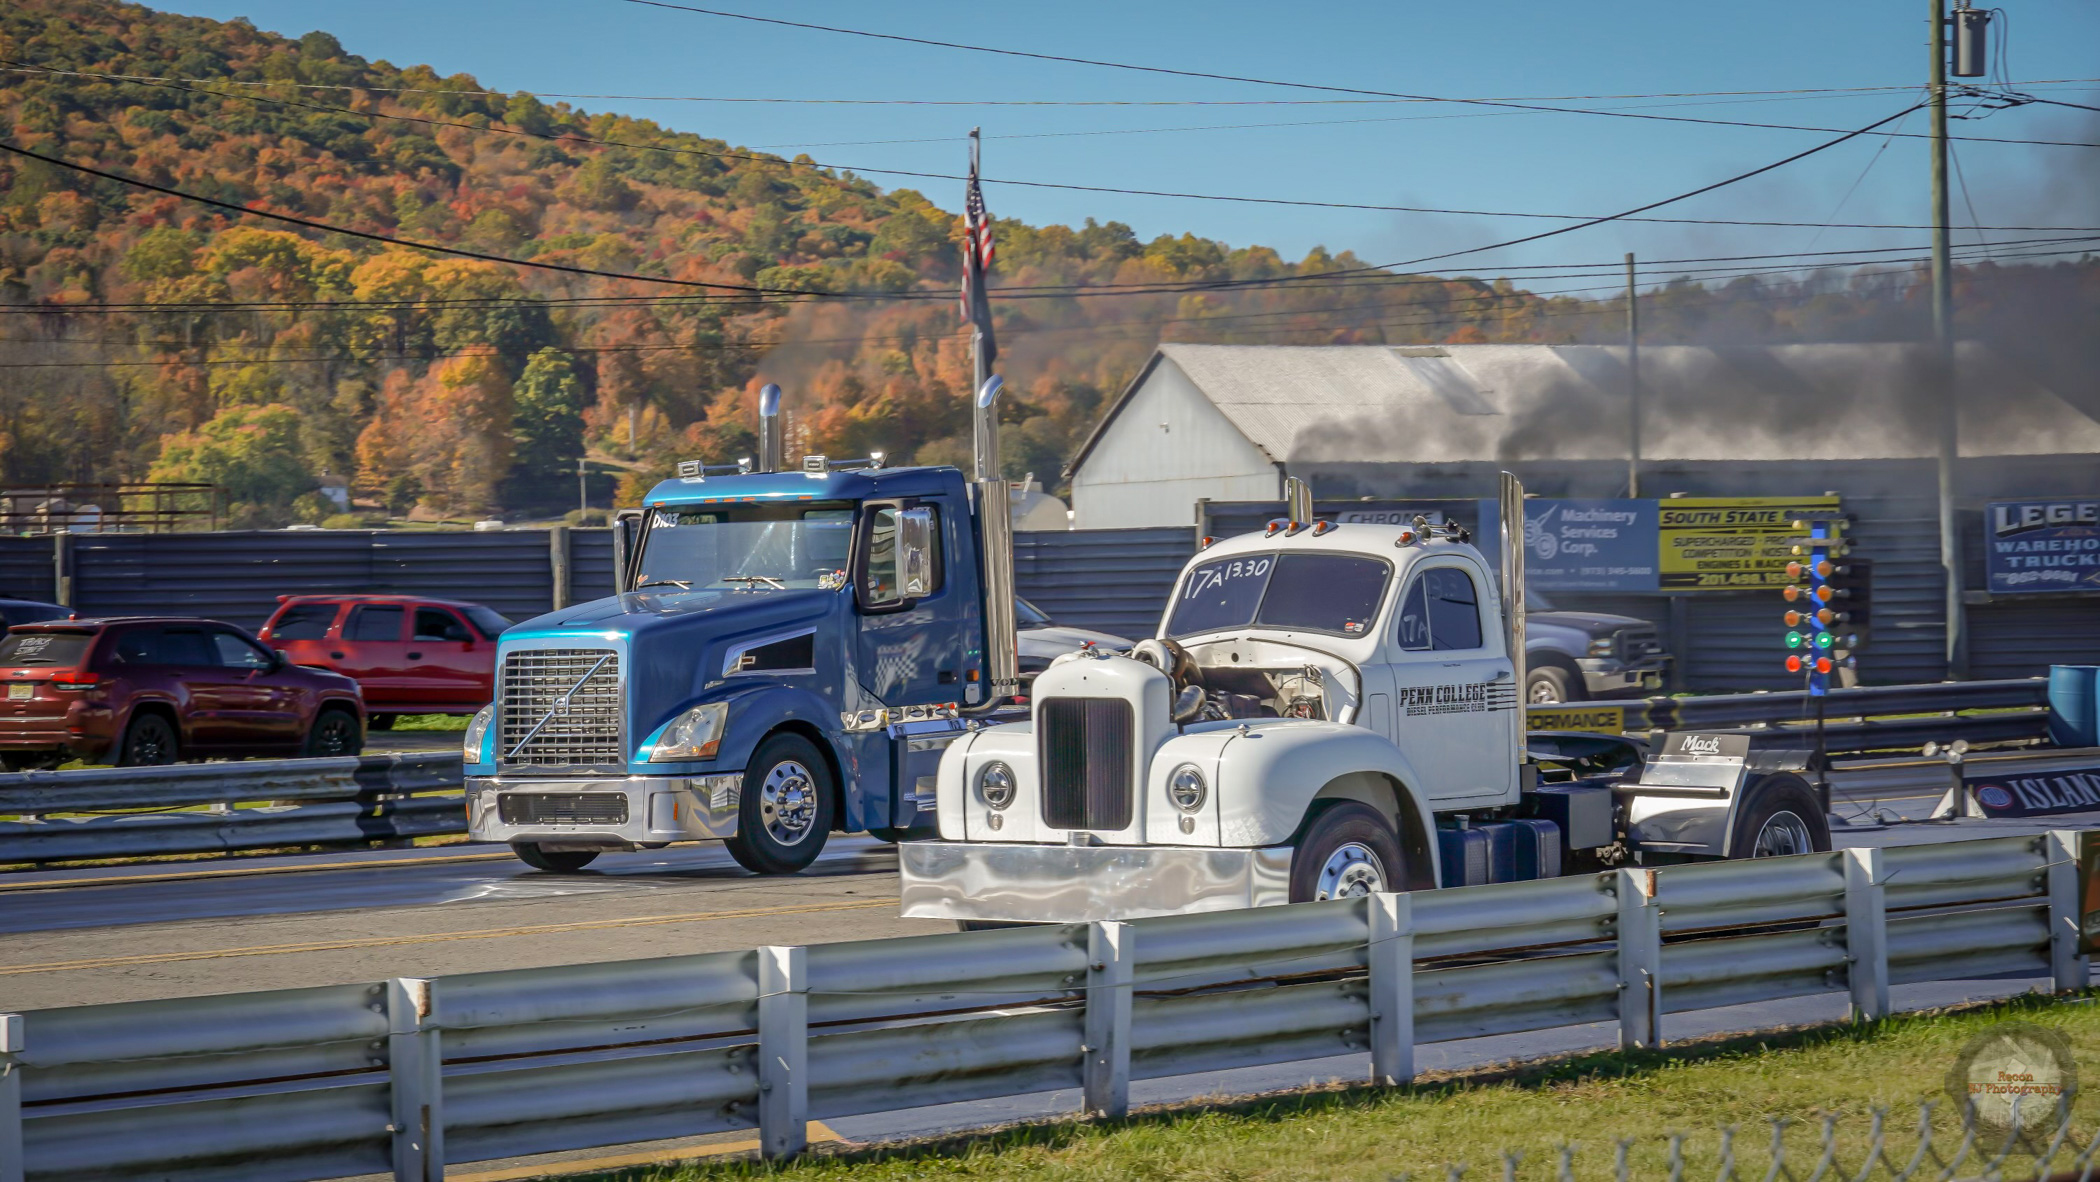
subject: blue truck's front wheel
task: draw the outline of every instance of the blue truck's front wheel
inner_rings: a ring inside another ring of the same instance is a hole
[[[747,766],[740,798],[738,832],[726,840],[727,849],[740,865],[758,874],[790,874],[808,867],[821,852],[833,824],[836,787],[828,764],[814,744],[799,735],[784,733],[771,736],[757,748]]]

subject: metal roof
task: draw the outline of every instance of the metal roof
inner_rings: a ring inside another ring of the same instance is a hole
[[[1627,453],[1627,367],[1624,347],[1563,345],[1331,346],[1318,347],[1163,344],[1096,427],[1066,472],[1076,471],[1161,363],[1176,365],[1240,432],[1275,462],[1448,462],[1619,459]],[[1810,344],[1755,347],[1651,346],[1640,349],[1643,459],[1659,461],[1912,459],[1936,454],[1928,401],[1930,353],[1924,346],[1905,344]],[[1962,455],[2002,456],[2100,453],[2100,423],[1981,344],[1964,342],[1957,353]]]

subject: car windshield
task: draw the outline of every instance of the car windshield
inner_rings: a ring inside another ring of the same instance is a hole
[[[0,643],[0,666],[15,668],[22,667],[51,666],[77,667],[93,639],[93,634],[85,632],[40,632],[11,632]]]
[[[1285,555],[1259,554],[1223,558],[1195,567],[1184,580],[1168,623],[1168,636],[1177,637],[1249,625],[1356,636],[1368,633],[1393,569],[1382,559],[1335,554],[1294,553]]]
[[[479,605],[471,605],[465,609],[467,616],[486,639],[494,639],[514,624],[509,618],[485,606]]]
[[[849,505],[752,505],[702,509],[658,509],[649,521],[633,591],[653,587],[672,589],[735,588],[819,588],[826,576],[836,577],[848,567],[854,512]]]
[[[1026,599],[1015,597],[1017,626],[1021,628],[1046,628],[1055,626],[1051,618]]]
[[[1535,611],[1546,612],[1551,612],[1559,610],[1545,593],[1527,584],[1525,591],[1525,602],[1524,607],[1527,612]]]

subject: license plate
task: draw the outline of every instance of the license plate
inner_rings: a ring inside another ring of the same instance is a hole
[[[8,684],[8,700],[27,700],[32,698],[34,694],[34,686],[28,683],[14,682]]]

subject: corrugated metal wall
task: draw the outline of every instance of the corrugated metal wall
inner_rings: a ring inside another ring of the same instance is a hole
[[[570,533],[570,585],[572,601],[580,603],[613,595],[616,589],[613,534],[610,529],[572,529]]]
[[[1019,532],[1015,534],[1017,591],[1059,623],[1094,629],[1134,639],[1153,636],[1180,569],[1197,548],[1193,527]]]
[[[550,610],[553,592],[552,553],[545,529],[485,532],[314,531],[148,535],[72,535],[73,605],[85,615],[152,613],[196,614],[256,628],[274,608],[277,595],[327,592],[412,593],[482,602],[518,620]],[[1862,681],[1875,684],[1936,681],[1943,675],[1944,620],[1935,511],[1930,482],[1856,480],[1845,498],[1860,556],[1874,561],[1873,620],[1861,659]],[[1135,638],[1153,635],[1180,568],[1197,549],[1195,528],[1019,532],[1015,537],[1019,592],[1061,622]],[[1558,607],[1619,613],[1655,621],[1681,661],[1687,689],[1706,691],[1789,688],[1795,680],[1782,669],[1782,602],[1774,592],[1686,595],[1682,630],[1673,627],[1668,596],[1555,593]],[[2035,676],[2052,663],[2100,663],[2100,603],[2095,597],[2046,595],[1974,604],[1969,610],[1973,677]],[[0,594],[40,600],[56,599],[52,539],[0,537]],[[613,593],[612,536],[608,529],[569,530],[570,601],[581,602]],[[2009,498],[2072,484],[2061,473],[2031,473],[1985,493]],[[1210,529],[1219,536],[1260,526],[1281,506],[1218,514]],[[1705,495],[1745,494],[1733,479],[1696,481],[1665,472],[1656,483]],[[1980,512],[1970,509],[1967,587],[1982,587]],[[1796,489],[1826,487],[1836,479],[1828,473],[1786,482]],[[1466,520],[1469,500],[1436,501],[1455,519]]]
[[[274,611],[279,595],[325,593],[386,593],[426,595],[482,603],[517,620],[540,614],[551,608],[554,579],[548,530],[509,530],[488,532],[276,531],[144,535],[72,535],[73,606],[83,615],[174,614],[205,616],[255,629]],[[572,599],[611,593],[608,530],[571,530]],[[9,539],[39,546],[46,578],[37,598],[50,598],[51,539]],[[13,547],[0,547],[0,577],[8,571]]]
[[[0,537],[0,597],[53,602],[55,594],[55,552],[53,539],[49,537],[10,537]]]

